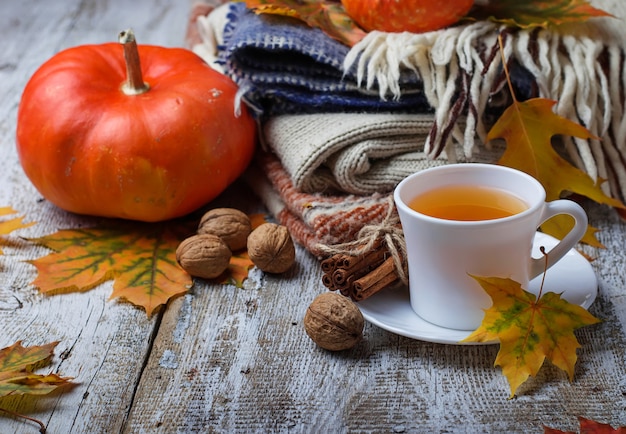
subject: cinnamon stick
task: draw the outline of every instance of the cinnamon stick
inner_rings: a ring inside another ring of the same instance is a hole
[[[336,264],[337,268],[342,268],[352,271],[362,267],[367,264],[371,264],[380,259],[383,259],[386,254],[386,250],[381,248],[381,243],[376,241],[371,250],[363,254],[351,256],[349,255],[342,255],[337,259]]]
[[[354,280],[354,276],[349,276],[346,280],[345,284],[337,288],[342,295],[352,298],[353,284]]]
[[[357,301],[362,300],[374,294],[398,279],[393,260],[388,251],[381,241],[377,241],[371,250],[359,255],[351,255],[339,253],[323,260],[322,265],[323,274],[322,283],[332,291],[338,291],[343,295]]]
[[[333,291],[337,290],[332,279],[332,277],[330,274],[326,273],[322,275],[322,282],[324,286]]]
[[[391,256],[384,261],[382,265],[378,267],[368,274],[354,281],[353,287],[354,287],[353,299],[357,301],[363,300],[373,295],[394,282],[398,279],[395,269],[395,265]]]
[[[335,269],[337,261],[337,257],[336,255],[325,259],[321,262],[321,267],[323,272],[326,273],[332,272]]]

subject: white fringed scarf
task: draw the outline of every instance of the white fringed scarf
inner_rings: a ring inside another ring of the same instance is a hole
[[[626,28],[626,3],[622,0],[592,0],[594,6],[613,14],[615,18],[594,18],[587,22],[561,26],[556,30],[524,30],[503,32],[503,49],[507,62],[515,61],[526,69],[534,79],[539,96],[557,101],[555,111],[560,115],[583,125],[602,140],[587,140],[565,137],[565,148],[572,162],[595,179],[607,179],[606,192],[623,200],[626,196],[626,70],[625,66]],[[493,23],[483,21],[424,34],[371,32],[348,53],[344,63],[344,70],[356,69],[359,82],[368,88],[378,83],[381,98],[398,98],[403,91],[398,84],[401,70],[410,69],[422,79],[428,102],[435,108],[434,125],[426,142],[425,151],[433,158],[449,147],[460,147],[469,160],[480,142],[485,143],[488,127],[482,114],[496,93],[503,85],[501,62],[497,38],[502,28]]]

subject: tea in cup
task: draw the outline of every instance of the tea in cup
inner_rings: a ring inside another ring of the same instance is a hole
[[[583,209],[573,201],[563,199],[547,202],[544,188],[535,178],[518,170],[493,164],[461,163],[446,165],[424,170],[409,176],[399,183],[394,192],[394,199],[400,218],[406,243],[411,307],[420,317],[439,326],[461,330],[473,330],[480,326],[486,308],[491,305],[491,299],[472,276],[511,278],[527,289],[529,281],[560,260],[583,236],[587,227],[587,217]],[[566,214],[573,217],[575,224],[567,235],[547,253],[547,257],[532,258],[531,253],[535,234],[539,226],[548,219],[558,214]]]

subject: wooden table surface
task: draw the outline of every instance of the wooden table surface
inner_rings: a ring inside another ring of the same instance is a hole
[[[318,262],[302,248],[297,249],[297,265],[284,276],[268,276],[254,270],[243,289],[197,281],[188,294],[178,298],[150,319],[143,310],[117,300],[109,300],[113,285],[109,281],[87,292],[45,296],[30,284],[37,274],[33,266],[25,261],[46,255],[48,250],[20,239],[46,235],[61,229],[94,225],[100,220],[68,214],[43,200],[21,171],[15,148],[16,111],[24,85],[37,67],[61,49],[87,43],[115,41],[119,31],[132,26],[140,43],[182,47],[191,3],[187,1],[66,0],[62,2],[25,0],[0,3],[0,206],[11,206],[35,225],[5,236],[4,255],[0,256],[0,349],[21,340],[28,346],[60,341],[49,369],[74,378],[75,386],[41,397],[0,398],[0,407],[38,418],[55,434],[76,433],[325,432],[408,433],[459,432],[543,432],[543,426],[578,432],[578,416],[617,426],[626,426],[626,224],[607,208],[588,205],[591,222],[602,230],[598,237],[606,246],[605,250],[586,249],[600,283],[599,295],[590,310],[604,322],[577,332],[581,344],[574,382],[569,383],[564,373],[549,365],[520,388],[520,394],[510,401],[507,380],[493,364],[499,346],[462,346],[431,343],[402,337],[366,323],[363,341],[350,351],[333,353],[318,348],[303,331],[303,315],[315,295],[324,292]],[[261,210],[259,202],[238,182],[215,202],[248,211]],[[35,424],[0,414],[0,433],[30,433],[39,430]]]

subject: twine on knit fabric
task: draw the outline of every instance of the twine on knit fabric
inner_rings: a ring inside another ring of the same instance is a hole
[[[255,163],[250,166],[247,179],[249,185],[262,199],[274,216],[289,229],[293,239],[316,256],[321,257],[327,255],[319,250],[319,245],[336,245],[355,240],[363,226],[371,224],[380,224],[388,213],[389,195],[377,193],[365,196],[340,194],[306,193],[299,190],[295,187],[289,174],[275,155],[271,153],[257,152]]]
[[[387,249],[393,260],[395,269],[398,277],[403,284],[408,284],[408,275],[406,257],[406,245],[398,214],[393,201],[393,197],[389,197],[388,207],[388,211],[383,221],[379,224],[369,224],[362,227],[354,241],[344,243],[335,245],[318,245],[319,250],[331,256],[337,254],[342,254],[352,256],[359,256],[371,251],[375,248],[376,244],[382,241],[384,247]]]

